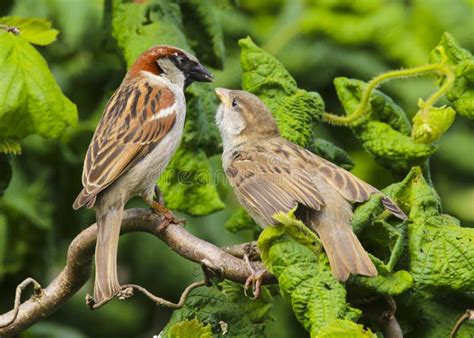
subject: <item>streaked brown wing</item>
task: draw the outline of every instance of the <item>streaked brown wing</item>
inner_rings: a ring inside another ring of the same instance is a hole
[[[318,175],[322,177],[346,199],[351,202],[363,202],[369,199],[370,195],[379,193],[383,195],[381,200],[385,208],[391,212],[392,214],[401,219],[407,219],[406,214],[388,197],[384,195],[378,190],[369,184],[361,180],[344,169],[312,153],[305,149],[301,149],[300,152],[303,156],[310,164],[311,170],[316,170]]]
[[[84,188],[83,192],[84,196],[82,205],[85,204],[113,182],[131,167],[135,163],[145,156],[167,133],[174,125],[176,118],[176,112],[172,110],[175,99],[173,93],[165,87],[153,86],[144,81],[139,81],[132,84],[123,84],[114,94],[107,104],[102,118],[97,128],[87,152],[84,164],[82,181]]]
[[[264,218],[268,225],[276,223],[272,216],[276,213],[281,211],[286,213],[293,209],[297,204],[301,204],[316,210],[320,210],[324,203],[319,191],[309,177],[303,172],[297,169],[293,166],[284,158],[276,153],[254,152],[240,153],[226,170],[227,175],[231,184],[236,191],[239,199],[245,206]]]

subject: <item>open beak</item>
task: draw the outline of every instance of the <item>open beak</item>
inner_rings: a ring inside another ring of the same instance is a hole
[[[188,78],[193,81],[206,82],[211,82],[213,81],[213,77],[211,73],[204,67],[200,64],[199,63],[191,69],[188,74]]]
[[[221,88],[216,88],[215,90],[216,94],[220,100],[225,106],[229,106],[230,104],[230,99],[229,97],[230,91],[229,89]]]

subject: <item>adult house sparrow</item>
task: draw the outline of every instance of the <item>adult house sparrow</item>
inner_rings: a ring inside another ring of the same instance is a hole
[[[350,222],[353,214],[350,202],[362,202],[367,200],[371,194],[381,193],[377,189],[359,179],[340,167],[281,137],[271,113],[259,98],[247,92],[217,88],[216,92],[222,103],[217,110],[216,119],[223,141],[223,167],[238,200],[256,222],[262,227],[277,223],[272,217],[275,213],[282,212],[286,213],[298,206],[295,215],[318,234],[328,256],[333,276],[340,281],[345,281],[351,273],[367,276],[377,276],[377,270],[352,230]],[[399,218],[406,219],[404,212],[392,201],[384,195],[382,201],[386,209]]]
[[[89,208],[95,208],[98,231],[95,256],[96,270],[94,292],[94,303],[98,305],[107,301],[117,294],[120,289],[116,269],[117,249],[124,206],[129,199],[135,196],[141,196],[152,208],[166,216],[170,221],[174,219],[170,211],[153,199],[157,179],[169,162],[180,142],[183,130],[186,112],[184,88],[193,81],[212,81],[212,74],[199,63],[195,57],[178,48],[170,46],[157,46],[147,50],[140,56],[129,70],[120,86],[109,100],[89,146],[84,162],[82,179],[83,189],[76,198],[72,208],[77,209],[85,205]]]

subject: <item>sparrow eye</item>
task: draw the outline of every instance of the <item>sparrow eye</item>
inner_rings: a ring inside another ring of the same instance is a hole
[[[176,57],[176,61],[177,60],[179,64],[183,64],[185,62],[185,58],[181,55],[179,55]]]
[[[236,99],[233,99],[232,102],[232,107],[234,108],[238,106],[238,104]]]

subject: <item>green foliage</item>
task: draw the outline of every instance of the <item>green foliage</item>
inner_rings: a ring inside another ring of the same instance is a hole
[[[329,326],[336,325],[332,323],[338,319],[355,320],[361,315],[360,311],[349,306],[346,302],[346,291],[342,283],[335,280],[332,275],[325,253],[317,254],[306,246],[299,243],[287,235],[283,227],[267,227],[259,237],[258,244],[263,262],[267,269],[278,278],[281,295],[290,303],[297,318],[304,327],[310,332],[312,337],[317,337],[319,331]],[[356,326],[356,332],[362,329]]]
[[[354,168],[354,163],[350,157],[347,152],[328,141],[324,139],[320,138],[313,138],[307,148],[312,152],[338,165],[347,170]]]
[[[413,287],[413,278],[406,270],[402,270],[391,273],[388,267],[383,262],[373,256],[372,259],[378,271],[378,275],[375,277],[353,276],[350,284],[361,287],[367,291],[372,293],[395,296],[403,293]]]
[[[453,327],[464,309],[462,308],[453,309],[453,305],[444,303],[431,299],[421,301],[420,308],[421,315],[423,318],[424,323],[423,327],[419,328],[415,335],[428,338],[449,337]],[[457,333],[457,337],[463,338],[474,337],[474,323],[472,321],[466,321]]]
[[[190,86],[186,91],[187,107],[187,118],[185,125],[184,133],[182,142],[184,147],[191,150],[197,148],[203,149],[207,155],[213,155],[218,153],[220,140],[219,134],[215,122],[215,114],[218,104],[218,100],[210,85],[204,84]]]
[[[77,123],[77,111],[75,105],[63,95],[48,67],[46,62],[30,42],[45,45],[54,41],[58,31],[51,29],[51,25],[48,21],[37,19],[24,19],[16,17],[8,17],[2,19],[3,24],[16,24],[20,30],[20,35],[15,35],[4,30],[0,30],[0,71],[2,78],[0,85],[0,152],[7,152],[20,153],[20,141],[30,134],[37,134],[47,138],[57,138],[61,136],[67,127]]]
[[[446,27],[450,25],[449,29],[462,36],[467,40],[467,33],[462,31],[462,27],[469,27],[471,18],[468,13],[472,8],[472,4],[460,1],[453,3],[448,0],[416,0],[408,6],[400,2],[380,1],[343,2],[337,1],[312,2],[310,7],[305,11],[300,20],[300,28],[304,33],[315,35],[322,34],[343,45],[356,46],[369,45],[377,49],[378,53],[390,60],[397,60],[405,65],[423,64],[426,60],[426,56],[432,46]],[[453,19],[457,20],[457,25],[452,21]]]
[[[224,208],[224,205],[219,196],[212,182],[213,182],[211,167],[204,152],[200,150],[191,151],[180,148],[173,157],[170,163],[163,174],[159,177],[158,184],[162,192],[167,207],[172,209],[184,211],[192,215],[205,215]]]
[[[177,337],[185,338],[189,337],[190,338],[212,338],[211,324],[204,325],[196,319],[192,320],[185,320],[177,323],[169,327],[168,336],[172,338],[179,338]]]
[[[318,93],[314,92],[310,92],[298,88],[296,82],[280,62],[275,58],[254,44],[250,38],[239,40],[239,45],[242,49],[241,56],[241,64],[243,72],[242,77],[242,88],[259,96],[268,107],[273,114],[283,137],[302,146],[306,146],[310,140],[314,123],[319,120],[324,108],[324,103]]]
[[[361,313],[347,305],[354,300],[393,297],[398,309],[396,315],[406,337],[447,337],[458,317],[472,304],[473,198],[472,122],[457,118],[449,128],[455,113],[473,119],[473,70],[472,3],[460,0],[366,1],[202,1],[192,0],[102,1],[14,0],[0,4],[9,17],[0,18],[0,24],[20,27],[19,36],[0,28],[0,152],[24,153],[20,156],[0,156],[0,287],[7,297],[0,297],[1,308],[10,308],[15,283],[29,275],[45,283],[63,267],[66,248],[75,235],[94,220],[90,210],[72,211],[70,205],[80,188],[80,175],[84,153],[107,99],[123,78],[126,69],[143,50],[158,44],[173,44],[192,52],[207,65],[225,69],[215,73],[216,84],[195,84],[186,89],[188,108],[182,145],[160,183],[168,206],[195,215],[203,215],[222,209],[226,201],[226,210],[203,218],[188,217],[189,230],[220,247],[250,240],[249,231],[231,235],[220,228],[230,213],[227,230],[252,229],[254,237],[260,230],[242,208],[236,211],[231,191],[224,185],[215,186],[212,172],[222,145],[213,119],[217,103],[212,86],[238,88],[241,80],[239,61],[242,67],[242,87],[257,94],[270,106],[285,137],[348,169],[355,165],[355,173],[379,188],[407,177],[383,190],[410,215],[404,223],[387,214],[377,194],[356,208],[352,226],[380,272],[376,278],[352,276],[345,285],[334,281],[317,237],[291,215],[279,215],[284,227],[266,229],[262,238],[264,260],[280,281],[280,292],[291,306],[273,300],[265,287],[262,299],[252,300],[244,296],[242,287],[229,282],[192,292],[183,309],[175,311],[163,335],[174,336],[305,336],[291,311],[314,337],[370,337],[383,335],[370,313],[384,311],[373,303],[365,304]],[[140,296],[129,302],[113,302],[93,314],[83,305],[84,293],[80,293],[49,321],[39,322],[22,336],[111,336],[118,337],[147,336],[160,330],[164,323],[150,320],[156,306]],[[197,274],[196,268],[150,238],[136,235],[121,238],[119,270],[132,270],[137,283],[169,297],[177,298],[181,289]],[[425,95],[434,90],[432,78],[404,79],[384,84],[383,93],[374,89],[365,105],[360,104],[372,76],[387,76],[386,70],[416,65],[440,66],[422,74],[438,75],[437,92],[427,99]],[[348,118],[363,105],[360,117],[348,125],[351,131],[326,125],[324,107],[338,113],[342,104]],[[473,337],[473,324],[467,321],[459,332],[458,337]],[[427,181],[429,173],[428,158],[436,189],[427,184],[417,165],[421,165]],[[79,107],[81,124],[75,125],[76,111],[58,87]],[[334,95],[333,79],[341,74],[350,77],[335,80],[339,99]],[[62,137],[61,142],[25,136]],[[359,318],[370,330],[366,330],[353,321]],[[160,319],[170,314],[160,308]],[[41,56],[30,44],[40,45]],[[441,213],[441,199],[444,211],[462,220]],[[273,307],[276,321],[269,321]],[[325,139],[336,140],[340,149]],[[361,152],[361,144],[370,155]]]
[[[238,210],[234,212],[224,225],[227,230],[234,233],[243,230],[248,230],[259,231],[259,227],[243,208],[239,208]]]
[[[6,17],[0,18],[0,24],[6,25],[11,27],[15,27],[19,29],[19,36],[25,39],[32,44],[43,46],[48,45],[54,42],[59,32],[58,30],[52,28],[52,25],[50,21],[45,20],[37,18],[25,18],[19,17],[13,16],[15,17]]]
[[[403,181],[394,185],[391,189],[404,206],[408,206],[409,213],[408,236],[408,241],[410,261],[410,271],[417,287],[431,290],[432,292],[446,290],[460,292],[474,289],[474,229],[461,227],[458,220],[448,215],[439,213],[441,208],[438,196],[425,180],[419,168],[414,167]]]
[[[410,125],[403,110],[387,96],[376,89],[370,97],[370,104],[371,108],[369,117],[365,117],[363,121],[351,127],[355,135],[362,143],[363,148],[370,153],[377,162],[395,172],[406,172],[413,166],[422,164],[427,158],[435,152],[435,147],[431,145],[422,144],[414,142],[408,135],[410,131]],[[347,115],[351,114],[357,109],[363,93],[367,85],[362,81],[341,77],[334,80],[337,93]]]
[[[442,106],[444,107],[431,107],[427,110],[423,109],[414,116],[413,121],[412,137],[415,142],[428,144],[432,143],[441,137],[453,123],[455,119],[456,111],[450,107]],[[420,105],[423,105],[422,100]]]
[[[217,286],[196,289],[191,292],[187,298],[184,307],[178,310],[174,311],[171,320],[163,331],[163,337],[174,337],[171,330],[178,322],[181,326],[182,323],[194,319],[198,321],[206,327],[211,326],[213,337],[265,337],[264,332],[264,321],[270,319],[270,311],[272,307],[272,297],[270,293],[267,289],[263,288],[261,296],[257,300],[253,300],[243,295],[243,286],[229,281],[224,281]]]
[[[470,119],[474,119],[474,58],[470,52],[460,46],[453,36],[448,33],[445,33],[438,45],[431,53],[431,62],[439,62],[443,60],[443,54],[447,55],[448,62],[455,74],[455,78],[453,86],[446,94],[447,98],[452,102],[457,112],[463,116]],[[442,85],[444,80],[440,79],[440,85]]]
[[[189,50],[190,49],[185,36],[181,28],[181,15],[179,7],[176,3],[161,1],[156,1],[144,3],[123,3],[119,0],[113,2],[112,23],[112,33],[123,52],[128,68],[132,65],[140,54],[147,49],[159,44],[172,45]]]
[[[216,68],[222,68],[224,63],[225,49],[221,24],[217,16],[217,10],[213,0],[189,0],[180,2],[182,15],[182,20],[188,41],[192,49],[196,51],[200,56],[200,61],[204,62]]]
[[[370,329],[366,330],[362,326],[348,320],[342,320],[338,319],[333,321],[319,331],[314,337],[321,338],[339,338],[343,337],[352,338],[371,338],[378,337],[370,331]]]

